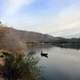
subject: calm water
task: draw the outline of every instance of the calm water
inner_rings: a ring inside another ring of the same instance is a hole
[[[42,80],[80,80],[80,51],[78,50],[71,49],[67,49],[54,47],[52,48],[39,49],[35,52],[37,52],[37,56],[40,58],[40,62],[39,63],[41,67],[42,76]],[[47,52],[48,54],[48,58],[42,57],[40,55],[41,50],[43,50],[43,52]]]

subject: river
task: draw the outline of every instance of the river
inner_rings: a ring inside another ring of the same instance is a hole
[[[52,47],[52,48],[37,49],[36,52],[37,53],[36,56],[39,57],[40,61],[39,62],[40,67],[41,65],[42,76],[42,80],[80,80],[80,50],[70,49],[60,48],[56,47]],[[42,57],[41,57],[40,53],[42,49],[44,53],[45,52],[48,53],[48,58]]]

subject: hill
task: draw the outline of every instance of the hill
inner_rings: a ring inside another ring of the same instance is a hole
[[[42,46],[46,44],[48,44],[46,43],[54,39],[52,36],[45,34],[43,34],[35,32],[31,32],[27,31],[17,30],[13,28],[7,27],[3,27],[5,26],[0,25],[0,49],[8,50],[13,52],[16,53],[20,53],[18,54],[25,52],[26,51],[28,47],[38,46]]]

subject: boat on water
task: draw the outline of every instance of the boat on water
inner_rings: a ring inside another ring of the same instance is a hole
[[[41,52],[41,56],[44,57],[48,58],[48,53],[46,53],[42,51]]]

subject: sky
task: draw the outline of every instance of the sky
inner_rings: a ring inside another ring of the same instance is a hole
[[[33,31],[49,34],[59,36],[63,36],[70,35],[80,32],[80,0],[0,0],[0,18],[2,22],[4,25],[8,25],[9,27],[13,27],[17,29],[32,31]]]

